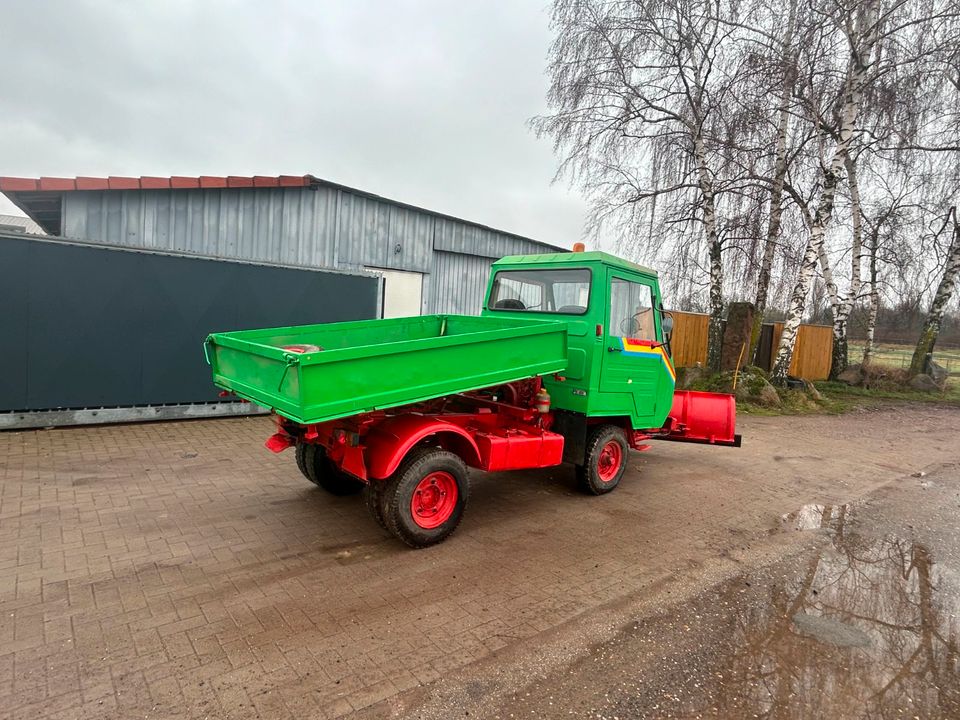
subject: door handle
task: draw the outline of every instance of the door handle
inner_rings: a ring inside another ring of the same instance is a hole
[[[622,352],[622,348],[610,346],[607,349],[608,352]]]

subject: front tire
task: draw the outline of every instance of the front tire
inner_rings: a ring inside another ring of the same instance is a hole
[[[387,482],[384,490],[383,509],[387,529],[412,548],[423,548],[440,542],[450,535],[460,523],[469,496],[469,478],[466,465],[456,454],[439,448],[425,447],[412,450]]]
[[[619,485],[626,467],[629,449],[625,433],[620,427],[613,425],[599,425],[588,434],[585,457],[585,464],[577,467],[577,474],[580,485],[586,492],[596,495],[604,494],[613,490]]]
[[[296,449],[296,456],[298,468],[309,481],[334,495],[340,496],[357,494],[363,489],[364,483],[339,469],[327,456],[324,447],[308,443],[298,443]]]

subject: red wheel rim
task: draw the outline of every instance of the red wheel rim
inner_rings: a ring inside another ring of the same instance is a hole
[[[438,471],[426,475],[415,488],[411,501],[411,513],[414,521],[420,528],[431,529],[438,527],[451,517],[458,499],[458,486],[454,477],[449,473],[442,471]]]
[[[611,440],[604,445],[600,452],[597,465],[597,472],[601,482],[608,483],[615,480],[623,461],[623,451],[621,445],[615,440]]]

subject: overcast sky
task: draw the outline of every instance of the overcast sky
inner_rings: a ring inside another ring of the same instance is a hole
[[[551,182],[556,164],[549,141],[537,140],[524,123],[545,108],[545,56],[550,39],[546,0],[491,1],[473,0],[298,2],[94,1],[0,0],[0,43],[6,63],[0,86],[0,176],[311,174],[382,195],[565,246],[581,238],[585,206],[579,195]],[[14,207],[0,195],[0,213]]]

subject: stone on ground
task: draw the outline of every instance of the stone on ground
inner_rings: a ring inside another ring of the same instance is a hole
[[[863,379],[862,365],[854,364],[849,366],[837,376],[837,380],[851,386],[861,385]]]
[[[927,392],[936,392],[941,390],[941,388],[931,376],[926,374],[919,374],[910,379],[909,383],[909,387],[915,390]]]
[[[928,362],[927,373],[933,380],[940,390],[943,390],[946,386],[947,380],[949,376],[949,372],[946,368],[931,360]]]

